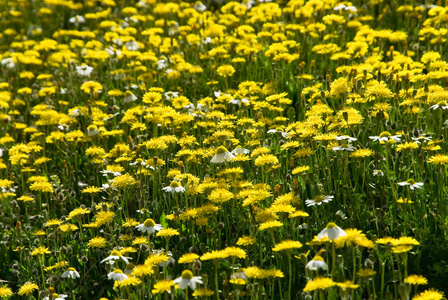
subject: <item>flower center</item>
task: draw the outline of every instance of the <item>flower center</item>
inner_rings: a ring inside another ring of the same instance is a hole
[[[122,273],[124,272],[120,269],[116,269],[112,272],[117,273]]]
[[[416,183],[413,179],[409,179],[405,182],[408,183],[412,185]]]
[[[328,229],[337,227],[337,225],[333,222],[329,222],[326,227]]]
[[[313,258],[313,260],[318,261],[324,261],[324,260],[321,256],[317,255]]]
[[[111,256],[121,256],[121,254],[118,250],[114,250],[111,252]]]
[[[170,187],[174,188],[179,187],[180,187],[180,183],[177,181],[172,181],[170,185]]]
[[[392,135],[388,132],[386,131],[382,131],[384,132],[380,133],[380,135],[378,135],[382,138],[385,137],[389,137]]]
[[[320,196],[316,196],[314,200],[316,202],[322,202],[325,198],[323,196],[319,195]]]
[[[445,101],[441,101],[437,103],[437,105],[442,106],[447,106],[447,102]]]
[[[193,273],[189,270],[184,270],[181,275],[181,276],[182,279],[186,279],[191,280],[193,277]]]
[[[155,223],[153,219],[147,219],[146,221],[145,219],[144,226],[149,227],[154,227],[155,225]]]
[[[68,271],[76,271],[76,269],[72,267],[68,268]]]
[[[221,154],[226,153],[229,151],[223,146],[219,146],[216,150],[216,154]]]

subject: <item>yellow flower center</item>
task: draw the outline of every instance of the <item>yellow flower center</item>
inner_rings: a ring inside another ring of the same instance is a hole
[[[68,271],[76,271],[76,269],[72,267],[68,268]]]
[[[155,225],[155,223],[153,219],[147,219],[146,221],[145,219],[144,226],[149,227],[154,227]]]
[[[409,179],[405,182],[408,183],[412,185],[416,183],[413,179]]]
[[[221,154],[226,153],[229,151],[223,146],[221,146],[216,149],[216,154]]]
[[[379,136],[382,138],[385,137],[389,137],[392,135],[388,132],[386,131],[382,131],[384,132],[381,132]]]
[[[121,255],[120,251],[116,250],[114,250],[111,252],[111,256],[121,256]]]
[[[170,185],[170,187],[175,188],[180,186],[180,183],[177,181],[172,181]]]
[[[319,195],[320,196],[316,196],[314,200],[316,202],[322,202],[325,198],[323,196]]]
[[[124,272],[120,269],[116,269],[112,272],[117,273],[122,273]]]
[[[181,275],[181,276],[182,279],[186,279],[191,280],[193,277],[193,273],[189,270],[184,270]]]
[[[447,102],[445,101],[441,101],[437,103],[437,105],[442,106],[447,106]]]
[[[324,261],[324,260],[321,256],[317,255],[312,259],[316,261],[316,260],[319,261]]]
[[[333,222],[329,222],[326,227],[328,229],[337,227],[337,225]]]

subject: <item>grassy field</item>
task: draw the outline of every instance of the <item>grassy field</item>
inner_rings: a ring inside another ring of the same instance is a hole
[[[271,299],[368,299],[439,300],[448,292],[448,199],[447,195],[448,131],[448,1],[344,1],[330,0],[252,1],[126,1],[4,0],[0,2],[0,286],[0,299]]]

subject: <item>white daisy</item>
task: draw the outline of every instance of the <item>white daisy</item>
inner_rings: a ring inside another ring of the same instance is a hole
[[[113,250],[109,256],[101,261],[101,263],[107,262],[108,263],[112,265],[113,264],[118,260],[122,260],[127,264],[129,264],[129,259],[133,259],[132,258],[123,256],[120,251],[116,250]]]
[[[313,199],[309,199],[305,201],[306,205],[309,206],[319,205],[319,206],[323,203],[327,203],[331,201],[334,197],[335,196],[323,195],[318,195]]]
[[[157,231],[159,231],[164,228],[159,224],[156,224],[153,219],[149,219],[146,219],[144,223],[137,226],[136,225],[137,230],[142,232],[145,233],[151,234]]]
[[[219,146],[216,150],[216,154],[213,157],[211,161],[213,163],[221,163],[228,162],[234,158],[236,157],[231,153],[223,146]]]
[[[328,267],[324,260],[321,256],[317,255],[314,258],[306,264],[306,269],[313,271],[315,271],[319,269],[327,270],[328,268]]]
[[[421,189],[423,189],[422,188],[424,184],[423,182],[416,182],[412,179],[408,179],[408,180],[403,182],[399,182],[398,185],[403,186],[409,186],[411,190],[414,190],[414,188]]]
[[[193,276],[193,273],[189,270],[184,270],[181,275],[181,277],[174,279],[174,283],[178,285],[178,288],[183,289],[187,289],[185,288],[189,287],[193,290],[197,289],[196,288],[196,283],[202,284],[202,277],[198,276]]]
[[[78,272],[77,273],[76,269],[72,268],[68,268],[68,270],[64,272],[61,276],[61,278],[71,278],[73,279],[80,278],[80,276]]]
[[[181,185],[178,181],[174,180],[173,180],[169,186],[162,188],[162,190],[168,193],[168,192],[173,193],[183,193],[185,192],[185,188],[181,186]]]
[[[340,237],[341,236],[345,236],[347,235],[345,231],[332,222],[331,222],[329,223],[328,223],[325,229],[324,229],[318,234],[317,239],[318,240],[324,239],[326,237],[331,241],[332,241]]]
[[[122,281],[129,278],[128,277],[126,274],[125,275],[121,269],[115,269],[114,271],[109,273],[107,277],[108,277],[109,281],[110,280]]]

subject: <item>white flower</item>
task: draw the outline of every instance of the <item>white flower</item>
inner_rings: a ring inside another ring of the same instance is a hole
[[[183,193],[185,192],[185,188],[181,186],[181,185],[178,181],[174,180],[173,180],[169,186],[162,188],[162,190],[168,193],[168,192],[175,193]]]
[[[164,95],[166,99],[166,100],[170,101],[172,97],[173,98],[179,97],[179,92],[175,92],[167,91],[169,92],[165,92]]]
[[[86,21],[84,17],[80,15],[76,15],[78,16],[75,16],[69,19],[69,22],[76,25],[78,24],[85,23]]]
[[[206,6],[199,1],[195,3],[193,7],[193,8],[199,12],[204,12],[207,8]]]
[[[346,140],[350,142],[355,141],[358,139],[353,137],[347,136],[336,136],[336,140],[340,141],[342,140]]]
[[[115,56],[113,55],[119,56],[121,55],[121,51],[116,49],[111,46],[105,49],[105,51],[111,56]]]
[[[230,152],[235,155],[244,154],[249,154],[250,152],[250,150],[239,147],[236,148]]]
[[[216,149],[216,153],[213,157],[211,161],[213,163],[222,163],[227,162],[236,157],[223,146],[221,146]]]
[[[382,176],[385,174],[380,170],[374,170],[373,172],[373,176]]]
[[[189,287],[193,290],[197,289],[196,288],[196,283],[202,284],[202,277],[198,276],[193,276],[193,273],[189,270],[184,270],[181,275],[181,277],[174,279],[174,283],[178,285],[178,288],[183,289],[187,289],[185,288]]]
[[[14,68],[15,64],[13,60],[13,58],[6,58],[1,60],[1,65],[5,66],[6,67],[12,69],[10,68]]]
[[[370,136],[368,137],[374,141],[385,142],[386,142],[390,140],[391,139],[395,141],[396,142],[401,142],[401,135],[391,135],[389,132],[385,131],[378,136]]]
[[[409,186],[411,190],[414,190],[414,188],[421,189],[423,189],[422,188],[424,184],[423,182],[416,182],[412,179],[408,179],[408,180],[403,182],[399,182],[398,185],[403,186]]]
[[[114,271],[109,273],[107,277],[108,277],[109,281],[110,280],[122,281],[129,278],[128,277],[126,274],[125,275],[121,269],[115,269]]]
[[[78,75],[83,76],[90,76],[93,71],[93,67],[91,67],[87,65],[83,65],[81,66],[76,66],[76,70],[78,74]]]
[[[433,139],[430,137],[428,137],[424,135],[422,135],[418,137],[411,137],[411,138],[415,143],[420,144],[421,144],[421,141],[426,142],[430,141]]]
[[[132,102],[138,99],[137,98],[131,91],[126,91],[124,95],[123,103],[127,103]]]
[[[346,8],[347,6],[343,4],[341,4],[333,8],[335,11],[338,11]]]
[[[126,43],[125,42],[125,46],[127,50],[131,51],[135,51],[139,50],[139,46],[137,42],[133,41],[130,41]]]
[[[129,259],[133,259],[129,257],[124,257],[121,253],[121,252],[117,250],[113,250],[109,256],[101,261],[101,263],[107,262],[108,263],[112,265],[113,264],[118,260],[122,260],[127,264],[129,264]]]
[[[317,255],[314,258],[306,264],[306,269],[313,271],[315,271],[319,269],[327,270],[328,268],[328,267],[324,260],[321,256]]]
[[[335,197],[333,196],[328,196],[318,195],[313,199],[309,199],[305,201],[306,205],[309,206],[320,205],[323,203],[327,203],[331,201]]]
[[[354,151],[356,148],[349,144],[345,142],[343,143],[339,146],[333,147],[332,148],[333,151]]]
[[[64,272],[61,276],[61,278],[71,278],[73,279],[80,278],[80,276],[78,272],[73,268],[69,268],[68,270]]]
[[[150,218],[146,220],[145,221],[144,223],[137,226],[136,225],[137,230],[142,232],[145,233],[151,234],[157,231],[159,231],[164,228],[159,224],[156,224],[153,219],[150,219]]]
[[[50,299],[54,300],[63,300],[69,296],[65,294],[59,294],[53,293],[52,298]],[[50,298],[49,296],[44,298],[42,299],[44,300],[49,300]]]
[[[287,138],[289,134],[289,133],[284,132],[280,130],[272,129],[271,129],[267,131],[268,134],[279,133],[281,134],[283,138]]]
[[[448,109],[448,105],[445,101],[441,101],[436,104],[430,107],[430,109],[431,109],[435,110],[439,108],[439,107],[443,109],[443,110]]]
[[[331,241],[332,241],[340,237],[341,236],[345,236],[347,235],[345,231],[332,222],[331,222],[329,223],[328,223],[325,229],[324,229],[318,234],[317,239],[318,240],[324,239],[326,237]]]
[[[162,60],[158,60],[157,63],[157,69],[160,70],[165,69],[167,66],[167,61],[164,59],[160,59]]]

